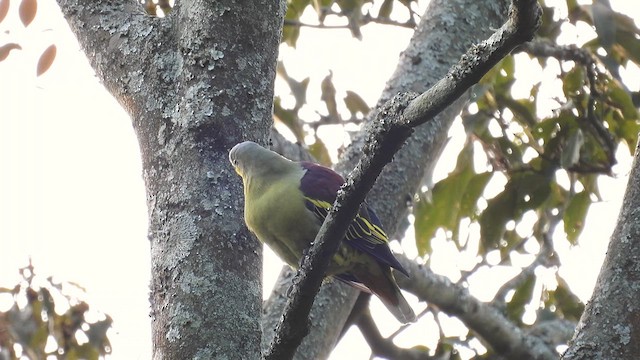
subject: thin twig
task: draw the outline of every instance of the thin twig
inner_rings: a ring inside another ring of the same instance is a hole
[[[430,360],[435,358],[430,356],[428,351],[417,349],[407,349],[398,347],[388,338],[384,338],[381,334],[374,321],[368,308],[365,308],[357,321],[357,325],[365,340],[368,344],[372,352],[372,357],[375,356],[392,359],[421,360]]]

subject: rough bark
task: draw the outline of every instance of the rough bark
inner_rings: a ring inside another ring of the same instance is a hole
[[[610,240],[609,247],[591,298],[585,309],[569,347],[562,358],[566,360],[591,359],[637,359],[640,352],[640,205],[640,148],[636,146],[636,152],[623,202],[616,226]]]
[[[486,38],[504,22],[509,1],[492,2],[433,0],[429,5],[408,47],[401,55],[397,69],[387,84],[378,103],[378,107],[399,92],[410,91],[423,92],[447,73],[449,69],[471,45]],[[401,224],[405,219],[414,195],[425,176],[429,176],[446,143],[448,129],[468,98],[466,94],[430,122],[416,129],[410,139],[383,172],[367,198],[369,202],[379,215],[389,234],[397,234]],[[296,355],[300,359],[318,359],[327,358],[339,336],[345,321],[358,295],[358,291],[341,284],[333,282],[323,286],[316,299],[311,315],[312,328],[310,333],[303,341]],[[286,302],[286,290],[290,284],[283,279],[290,276],[290,270],[284,269],[275,291],[265,305],[263,345],[268,345],[273,337],[273,331]],[[337,171],[346,174],[356,165],[364,142],[364,133],[355,139],[336,167]],[[375,111],[367,118],[374,119]]]
[[[261,268],[261,247],[250,235],[242,221],[241,184],[227,160],[228,149],[240,140],[251,139],[266,145],[270,126],[274,76],[285,2],[259,1],[244,3],[229,0],[182,1],[166,19],[150,18],[132,1],[103,1],[59,0],[62,10],[102,82],[130,114],[141,149],[149,212],[149,234],[152,260],[151,309],[154,355],[156,359],[212,358],[227,357],[247,359],[260,358]]]

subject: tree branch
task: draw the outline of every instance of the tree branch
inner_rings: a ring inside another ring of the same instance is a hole
[[[368,308],[365,308],[358,319],[357,326],[371,349],[372,355],[390,359],[417,360],[432,360],[439,359],[439,357],[433,357],[429,356],[429,352],[418,348],[414,349],[409,349],[401,348],[395,345],[392,340],[383,337],[377,327]]]
[[[514,0],[510,8],[508,21],[488,39],[477,45],[471,47],[453,67],[446,76],[412,102],[405,111],[404,121],[407,126],[415,127],[430,120],[481,79],[483,75],[499,61],[507,55],[517,46],[532,39],[535,32],[540,24],[542,11],[536,1],[530,0]]]
[[[541,340],[524,332],[510,321],[493,306],[478,300],[470,294],[466,288],[455,284],[445,277],[434,273],[429,269],[403,256],[396,256],[400,262],[410,275],[410,279],[398,276],[397,280],[401,288],[438,307],[443,311],[458,318],[468,327],[480,335],[484,341],[503,357],[510,359],[557,359],[558,355]]]
[[[510,8],[508,21],[491,37],[479,45],[472,47],[450,71],[448,75],[426,92],[416,97],[415,93],[406,93],[398,95],[384,105],[368,128],[367,136],[360,160],[339,192],[335,203],[324,222],[308,255],[304,257],[299,271],[294,280],[295,285],[271,344],[265,355],[265,359],[290,359],[309,330],[308,321],[309,311],[320,286],[330,259],[338,247],[349,225],[384,166],[389,163],[411,133],[413,128],[428,121],[450,104],[476,82],[494,65],[518,45],[531,39],[540,22],[541,16],[541,9],[535,0],[514,0]]]
[[[553,247],[552,241],[549,234],[552,234],[555,227],[554,223],[550,225],[550,231],[542,235],[543,238],[539,252],[531,263],[527,266],[521,269],[519,273],[509,280],[507,281],[499,288],[494,297],[494,305],[498,305],[502,308],[505,304],[505,299],[508,292],[525,282],[527,278],[534,275],[536,268],[541,265],[547,267],[551,266],[552,257],[555,262],[555,265],[559,265],[557,258],[554,257],[555,253]]]
[[[590,67],[597,63],[597,59],[589,52],[574,45],[558,45],[547,40],[535,40],[521,45],[515,51],[521,51],[536,57],[551,57],[565,61],[573,61],[579,64]]]

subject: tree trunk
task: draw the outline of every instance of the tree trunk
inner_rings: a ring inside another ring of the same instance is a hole
[[[266,145],[272,120],[271,113],[276,61],[285,6],[285,2],[264,1],[244,2],[212,0],[204,1],[181,1],[168,18],[149,18],[131,1],[100,2],[73,0],[60,0],[59,4],[94,68],[105,85],[131,115],[141,149],[149,212],[149,236],[151,243],[152,276],[150,296],[154,355],[156,359],[207,359],[223,357],[250,359],[260,357],[261,273],[261,247],[248,232],[242,221],[243,200],[240,182],[227,160],[228,150],[235,144],[247,138]]]

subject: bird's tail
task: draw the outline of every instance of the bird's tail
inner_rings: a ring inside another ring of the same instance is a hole
[[[358,276],[359,280],[362,280],[363,284],[367,286],[382,302],[389,311],[395,316],[397,320],[404,324],[411,323],[416,321],[416,315],[402,294],[389,268],[384,269],[380,268],[381,272],[376,275],[369,273],[363,276]]]

